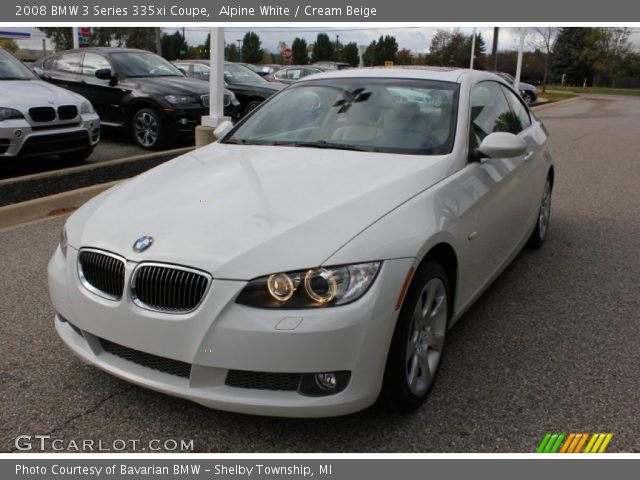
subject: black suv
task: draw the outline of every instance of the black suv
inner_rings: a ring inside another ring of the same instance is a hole
[[[282,83],[268,81],[246,66],[242,64],[229,62],[224,62],[224,78],[226,87],[234,93],[237,99],[240,104],[241,114],[246,115],[258,106],[265,100],[285,87],[286,85]],[[177,60],[172,62],[189,77],[202,79],[208,81],[210,68],[209,60]]]
[[[61,52],[34,65],[34,70],[45,80],[78,93],[90,100],[100,117],[102,125],[128,128],[139,145],[146,149],[155,149],[176,141],[181,137],[193,137],[195,127],[209,110],[209,83],[185,77],[183,73],[169,62],[154,53],[135,49],[103,47],[91,47]],[[237,103],[231,92],[225,92],[225,115],[234,117]]]

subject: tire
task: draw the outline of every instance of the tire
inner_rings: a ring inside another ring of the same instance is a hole
[[[527,247],[531,249],[538,249],[544,244],[548,231],[551,209],[552,190],[550,177],[546,178],[545,187],[538,214],[536,221],[536,225],[527,243]]]
[[[446,272],[437,262],[427,262],[418,269],[415,274],[402,306],[393,336],[387,360],[381,396],[382,403],[393,410],[404,411],[413,411],[424,403],[435,381],[441,362],[450,315],[450,302],[448,278]]]
[[[142,108],[134,113],[131,119],[131,132],[136,143],[141,147],[148,150],[153,150],[161,148],[164,144],[166,140],[165,130],[165,126],[161,117],[157,111],[151,108]]]
[[[523,98],[526,104],[528,105],[532,105],[534,102],[535,101],[532,94],[528,92],[525,92],[523,96]]]
[[[243,116],[247,115],[256,108],[262,103],[262,100],[252,100],[245,105],[243,112]]]
[[[86,161],[90,156],[93,152],[93,148],[87,148],[87,149],[76,151],[70,152],[66,152],[59,155],[62,162],[66,164],[71,164],[82,163]]]

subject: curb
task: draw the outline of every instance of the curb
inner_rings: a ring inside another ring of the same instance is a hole
[[[0,230],[18,226],[48,217],[66,213],[79,207],[98,194],[121,182],[122,180],[114,181],[95,185],[36,199],[6,206],[0,208]]]
[[[159,151],[111,160],[55,170],[43,172],[0,180],[0,187],[26,181],[37,180],[45,178],[53,178],[75,173],[86,172],[97,169],[134,162],[166,156],[174,156],[176,157],[194,150],[196,147],[190,146],[176,149]]]
[[[549,103],[544,103],[544,104],[532,107],[531,110],[536,111],[545,110],[553,107],[556,106],[575,101],[581,98],[578,94],[574,97],[561,100]]]

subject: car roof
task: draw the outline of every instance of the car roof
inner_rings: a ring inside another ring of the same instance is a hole
[[[155,54],[155,52],[151,52],[146,50],[130,48],[118,47],[107,47],[91,46],[89,47],[85,47],[74,49],[66,50],[57,52],[52,56],[57,56],[57,55],[77,52],[81,53],[92,52],[99,52],[107,54],[114,53],[125,52],[151,53]]]
[[[322,78],[355,78],[359,77],[380,78],[401,78],[434,80],[460,83],[464,77],[470,76],[474,79],[478,80],[485,79],[497,80],[504,82],[501,78],[489,72],[457,68],[425,66],[396,66],[394,67],[372,67],[338,70],[332,70],[321,73],[310,75],[299,80],[300,82],[309,81]]]

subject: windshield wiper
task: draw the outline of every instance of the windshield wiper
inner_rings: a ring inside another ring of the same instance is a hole
[[[231,139],[221,142],[221,143],[226,144],[230,144],[251,145],[272,145],[272,143],[266,142],[267,143],[263,142],[250,141],[243,139],[235,140],[237,139]]]
[[[288,146],[299,147],[318,148],[335,149],[357,151],[377,151],[377,148],[369,148],[362,146],[348,144],[328,142],[323,140],[312,142],[286,142],[284,141],[271,143],[274,145]]]

